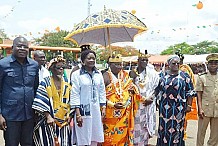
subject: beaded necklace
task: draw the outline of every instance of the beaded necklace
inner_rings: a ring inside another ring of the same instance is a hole
[[[117,81],[119,82],[116,83],[112,76],[112,75],[116,76],[111,72],[110,68],[108,71],[110,80],[111,82],[114,86],[116,91],[116,96],[117,94],[122,101],[123,97],[123,88],[122,85],[123,87],[122,81],[123,83],[124,74],[122,70],[118,73]],[[119,88],[116,87],[116,84],[118,83]]]
[[[139,86],[141,89],[145,87],[146,83],[146,71],[144,70],[139,74],[137,69],[134,69],[134,71],[136,74],[138,78],[138,82]]]

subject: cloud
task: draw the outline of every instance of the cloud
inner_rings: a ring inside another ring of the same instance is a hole
[[[188,1],[180,1],[162,2],[159,4],[154,1],[144,1],[136,0],[134,1],[127,1],[124,5],[127,9],[131,9],[131,8],[136,10],[136,16],[144,22],[148,26],[149,30],[145,33],[135,39],[134,46],[140,49],[146,48],[150,52],[156,53],[160,53],[162,50],[167,49],[168,46],[184,42],[191,44],[195,44],[201,41],[208,40],[210,41],[218,39],[218,34],[217,32],[218,28],[214,24],[218,23],[218,10],[216,6],[218,2],[212,1],[203,1],[204,7],[200,10],[192,6],[196,2]]]

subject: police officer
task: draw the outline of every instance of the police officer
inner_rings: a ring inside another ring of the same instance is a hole
[[[218,68],[218,54],[209,54],[206,59],[208,62],[208,72],[204,73],[198,75],[197,79],[196,88],[198,99],[198,114],[199,118],[198,123],[197,142],[196,145],[199,146],[203,146],[204,144],[204,140],[206,131],[209,123],[210,123],[211,128],[210,129],[210,135],[209,139],[207,143],[207,146],[217,146],[218,144],[218,133],[217,135],[218,127],[218,76],[217,72]]]

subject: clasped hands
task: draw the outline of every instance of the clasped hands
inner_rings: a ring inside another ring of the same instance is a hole
[[[144,106],[148,106],[149,105],[153,102],[154,98],[154,97],[153,93],[150,97],[146,98],[147,97],[141,97],[144,99],[143,104]]]

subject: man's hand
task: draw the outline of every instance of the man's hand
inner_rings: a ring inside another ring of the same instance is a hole
[[[114,104],[114,107],[117,109],[123,109],[124,107],[123,103],[119,102],[118,102]]]
[[[191,112],[191,106],[187,106],[186,110],[187,114],[189,112]]]
[[[198,114],[199,118],[204,119],[202,118],[206,115],[204,115],[204,111],[201,109],[199,109]]]
[[[101,111],[102,120],[103,119],[104,119],[106,115],[106,108],[104,106]]]
[[[144,106],[146,106],[150,105],[153,101],[152,99],[145,99],[143,103]]]
[[[7,128],[5,119],[0,113],[0,130],[2,130],[6,131],[6,127]]]
[[[82,116],[80,115],[76,115],[76,121],[77,123],[76,124],[80,127],[82,127],[83,121]]]
[[[54,126],[55,122],[54,118],[52,118],[50,114],[46,117],[47,121],[47,124],[53,126]]]

